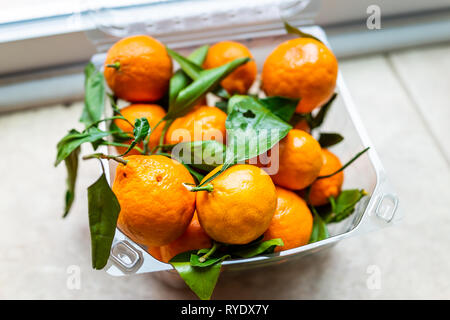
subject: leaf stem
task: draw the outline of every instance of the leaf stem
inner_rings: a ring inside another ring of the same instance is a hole
[[[315,216],[316,215],[319,216],[319,214],[314,206],[310,204],[311,210]]]
[[[332,209],[330,214],[324,217],[323,219],[326,224],[328,224],[336,215],[336,199],[332,196],[331,195],[328,199]]]
[[[154,147],[150,152],[150,154],[153,154],[157,152],[160,148],[164,141],[165,135],[169,127],[173,121],[174,120],[167,120],[164,126],[159,140],[159,144]],[[156,128],[162,121],[161,119],[155,127]]]
[[[316,37],[308,33],[306,33],[297,28],[294,27],[289,24],[288,22],[284,21],[284,27],[287,33],[295,34],[303,38],[311,38],[316,40],[322,43],[322,41]]]
[[[127,144],[122,143],[107,141],[102,142],[103,145],[108,145],[122,147],[128,148],[130,146]],[[139,147],[138,146],[134,146],[133,150],[134,149],[140,153],[143,154],[143,150]]]
[[[197,186],[200,187],[201,187],[207,183],[211,181],[221,174],[222,173],[227,169],[235,164],[235,163],[228,163],[223,164],[222,168],[215,173],[207,179],[202,182]]]
[[[117,97],[113,95],[108,94],[108,96],[110,99],[110,103],[114,113],[116,113],[123,117],[124,122],[125,120],[134,130],[134,124],[130,122],[127,118],[124,117],[119,108],[117,105]]]
[[[122,164],[127,165],[128,161],[117,156],[111,155],[106,155],[102,153],[96,153],[88,155],[82,157],[83,160],[94,159],[102,159],[113,160]]]
[[[363,154],[367,151],[368,151],[370,147],[368,147],[361,151],[357,154],[349,161],[346,164],[336,171],[330,174],[323,176],[321,176],[317,177],[317,180],[320,179],[328,178],[342,171],[350,165]]]
[[[176,144],[162,144],[160,143],[157,147],[160,149],[167,150],[165,149],[170,149],[176,146],[177,145],[178,145],[178,143]]]
[[[148,146],[148,144],[150,140],[150,138],[152,134],[155,130],[162,122],[164,118],[162,118],[153,128],[152,127],[150,132],[146,138],[143,142],[144,149],[143,150],[144,154],[148,154],[152,154],[153,152],[153,150],[149,151],[151,152],[149,153]]]
[[[93,127],[102,122],[117,119],[121,119],[127,121],[129,121],[126,118],[121,115],[119,116],[115,116],[107,118],[102,119],[94,122],[89,125],[84,131],[85,132],[92,127]]]
[[[120,62],[117,61],[112,64],[107,64],[106,67],[115,68],[113,69],[119,70],[120,68]]]
[[[204,256],[199,257],[199,262],[203,263],[204,262],[206,261],[208,257],[214,253],[221,245],[220,243],[214,241],[213,244],[213,245],[209,251],[203,255]]]
[[[208,185],[192,187],[185,183],[185,187],[187,187],[189,191],[193,192],[204,191],[212,192],[214,189],[213,185],[212,184],[208,184]]]
[[[173,159],[172,155],[168,153],[160,152],[156,153],[159,155],[165,156],[169,158]],[[175,160],[177,160],[176,158]]]
[[[314,216],[320,216],[315,207],[311,204],[309,199],[311,190],[311,186],[308,186],[306,190],[305,200],[306,202],[309,206],[311,210],[312,211]]]

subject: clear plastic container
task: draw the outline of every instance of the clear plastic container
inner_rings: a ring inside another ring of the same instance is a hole
[[[251,50],[260,71],[265,58],[278,44],[295,36],[287,35],[283,27],[282,20],[286,20],[296,27],[301,26],[303,31],[313,34],[328,45],[326,34],[319,26],[311,25],[318,8],[318,1],[260,1],[229,1],[225,2],[213,1],[170,1],[154,2],[142,1],[142,5],[119,10],[97,6],[87,16],[97,24],[97,29],[88,33],[88,37],[96,44],[100,52],[91,59],[99,68],[103,63],[106,49],[119,38],[129,35],[148,33],[183,54],[187,54],[199,45],[210,44],[223,40],[234,40],[242,42]],[[247,259],[226,260],[223,264],[223,272],[273,265],[296,259],[329,247],[345,238],[388,226],[396,222],[400,218],[397,212],[398,199],[389,183],[385,172],[374,147],[368,137],[340,73],[339,72],[336,91],[338,95],[321,129],[325,132],[339,132],[345,137],[345,141],[331,148],[344,163],[367,146],[371,149],[345,170],[344,189],[362,188],[369,194],[358,203],[353,215],[339,223],[329,225],[330,237],[325,240],[288,250]],[[147,253],[145,249],[126,237],[121,231],[117,230],[112,246],[110,259],[105,269],[110,275],[119,276],[142,273],[157,272],[162,279],[175,283],[183,281],[177,275],[170,264],[160,262]],[[110,181],[114,180],[115,164],[104,165],[110,174]]]

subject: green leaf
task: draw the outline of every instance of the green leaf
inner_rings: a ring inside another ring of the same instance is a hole
[[[172,77],[170,81],[169,90],[169,108],[173,105],[180,91],[192,82],[190,78],[183,70],[178,70]],[[202,65],[204,60],[206,57],[209,48],[210,47],[206,45],[198,48],[188,56],[188,60],[197,65]]]
[[[295,126],[298,122],[302,120],[306,120],[308,122],[308,126],[309,125],[312,118],[311,114],[310,113],[306,114],[298,113],[294,113],[294,114],[291,118],[289,122],[291,125],[295,127]],[[308,119],[309,117],[309,121]]]
[[[106,94],[110,102],[111,108],[112,108],[114,113],[121,114],[120,111],[120,110],[117,104],[118,100],[118,97],[113,94],[107,92]]]
[[[219,86],[213,93],[219,97],[223,99],[229,100],[230,96],[227,90],[226,91],[223,87]]]
[[[122,142],[128,142],[131,138],[132,137],[130,132],[125,132],[120,128],[117,125],[115,121],[111,121],[109,124],[109,131],[115,132],[112,135],[113,141],[121,143]],[[117,97],[111,94],[107,93],[114,116],[118,115],[123,117],[123,116],[117,104]]]
[[[203,70],[201,66],[195,63],[190,59],[186,58],[174,51],[167,47],[166,47],[168,54],[176,61],[177,61],[181,68],[185,73],[187,75],[192,79],[195,80],[199,78]]]
[[[226,151],[226,158],[223,167],[217,172],[199,185],[202,186],[212,180],[233,165],[255,157],[265,152],[270,149],[283,138],[287,135],[292,126],[282,120],[271,112],[261,103],[256,100],[252,97],[248,97],[238,102],[233,105],[232,110],[228,115],[226,122],[227,137],[228,145]]]
[[[209,48],[209,46],[207,45],[203,45],[192,52],[188,57],[189,60],[199,66],[201,66],[206,58]]]
[[[191,266],[196,267],[208,267],[220,261],[223,261],[231,256],[228,254],[224,254],[220,255],[217,250],[219,248],[223,245],[217,242],[213,242],[213,246],[210,248],[199,249],[197,253],[191,253],[190,258],[190,262]]]
[[[182,142],[171,146],[169,148],[174,156],[182,161],[182,162],[191,166],[207,172],[211,171],[218,166],[224,163],[226,149],[225,145],[214,140],[205,140],[203,141]]]
[[[220,272],[222,262],[220,261],[207,267],[193,267],[190,263],[190,255],[196,251],[190,251],[179,254],[168,262],[172,265],[192,291],[202,300],[208,300],[210,299],[217,282]]]
[[[166,156],[167,157],[171,158],[178,161],[185,166],[185,167],[190,173],[197,181],[198,183],[203,180],[204,176],[204,175],[196,171],[191,165],[184,163],[183,163],[182,159],[177,158],[175,155],[162,152],[158,152],[157,154]]]
[[[315,210],[312,206],[313,210],[314,219],[313,222],[313,227],[309,243],[313,243],[328,238],[329,236],[328,230],[325,222]]]
[[[200,257],[196,254],[192,253],[190,257],[190,262],[191,266],[196,267],[207,267],[212,265],[220,261],[223,261],[219,258],[210,258],[203,262],[200,262],[199,259]]]
[[[118,142],[128,142],[132,137],[130,133],[125,132],[120,128],[118,127],[114,121],[111,121],[109,125],[109,131],[113,133],[112,134],[113,141]]]
[[[203,180],[204,176],[204,175],[198,172],[193,168],[189,165],[185,164],[180,161],[186,168],[195,179],[197,182],[198,183],[199,183]]]
[[[133,140],[126,151],[121,155],[119,156],[123,156],[125,155],[131,150],[139,143],[145,139],[150,132],[150,126],[148,122],[147,118],[143,117],[141,118],[137,118],[135,121],[133,132],[134,138]]]
[[[334,172],[333,173],[322,176],[317,177],[317,179],[325,179],[330,177],[342,171],[349,166],[361,156],[370,149],[370,147],[366,147],[366,148],[359,152],[351,159],[347,162],[340,168]]]
[[[277,96],[274,96],[266,98],[260,100],[266,107],[281,119],[287,122],[289,122],[294,114],[299,101],[299,99],[293,99]]]
[[[311,130],[321,126],[332,104],[336,98],[338,93],[334,93],[332,97],[330,98],[326,104],[322,106],[316,116],[314,117],[311,116],[307,118],[308,123],[311,129]]]
[[[334,211],[338,213],[343,212],[349,208],[353,208],[360,199],[366,194],[364,190],[354,189],[350,189],[352,190],[346,190],[342,191],[336,199],[335,205],[335,209]]]
[[[298,99],[293,99],[282,97],[276,96],[259,99],[256,97],[244,95],[235,94],[229,99],[227,107],[227,113],[231,113],[235,104],[249,98],[254,100],[260,103],[283,121],[289,122],[294,114],[297,107],[297,105],[300,100]]]
[[[249,61],[249,58],[240,58],[219,67],[202,71],[200,77],[192,82],[192,83],[180,91],[175,101],[164,118],[164,120],[170,120],[184,115],[189,112],[190,108],[205,94],[210,91],[215,89],[219,84],[221,80],[241,65]]]
[[[284,243],[282,239],[278,238],[277,239],[273,239],[258,243],[239,249],[233,251],[232,254],[242,258],[248,258],[256,256],[261,254],[268,253],[273,253],[273,250],[278,246],[284,246]]]
[[[228,145],[226,153],[226,163],[238,163],[255,157],[265,152],[270,149],[283,138],[284,138],[292,127],[271,112],[263,105],[253,98],[249,97],[235,104],[225,123],[227,132]]]
[[[228,101],[228,103],[227,108],[228,108],[226,113],[229,114],[231,113],[234,107],[234,105],[246,99],[255,99],[245,95],[233,95]]]
[[[93,123],[101,119],[103,115],[104,108],[105,102],[105,94],[104,77],[101,72],[96,70],[94,65],[90,62],[85,68],[84,75],[85,73],[85,92],[84,107],[81,118],[80,117],[80,122],[84,123],[87,128],[89,126]]]
[[[66,182],[67,188],[65,196],[65,207],[63,217],[64,219],[68,214],[74,201],[75,191],[75,187],[77,175],[80,148],[79,147],[72,151],[64,160],[67,172],[67,177]]]
[[[227,113],[231,113],[234,105],[246,99],[250,98],[260,103],[278,117],[286,122],[290,121],[295,112],[299,99],[293,99],[277,96],[270,97],[259,99],[256,97],[245,95],[233,95],[228,102],[227,108]]]
[[[285,22],[284,21],[284,26],[287,33],[294,34],[304,38],[311,38],[316,40],[320,42],[322,42],[321,40],[314,36],[308,33],[303,32],[299,29],[292,26],[289,23]]]
[[[264,236],[264,234],[263,234],[254,240],[246,244],[240,245],[229,245],[230,248],[231,246],[232,250],[234,250],[233,248],[235,247],[239,249],[240,248],[244,248],[252,246],[260,243],[263,242]]]
[[[332,197],[330,198],[331,208],[331,212],[324,218],[327,223],[332,223],[339,222],[343,220],[349,216],[354,212],[356,204],[367,194],[363,189],[351,189],[342,191],[336,199]]]
[[[143,141],[150,131],[150,126],[148,122],[147,118],[143,117],[135,120],[134,129],[133,128],[134,141],[137,143]]]
[[[116,229],[117,220],[120,210],[120,205],[115,195],[108,184],[105,174],[103,173],[99,179],[95,183],[88,187],[88,200],[89,224],[91,237],[92,255],[92,265],[94,269],[102,269],[107,263],[110,253],[112,243]]]
[[[319,139],[318,141],[322,148],[326,148],[337,144],[343,140],[344,138],[343,136],[338,133],[320,133]]]
[[[216,107],[223,111],[223,112],[228,113],[228,101],[217,101],[215,104]]]
[[[207,251],[200,251],[196,253],[191,253],[190,258],[190,262],[191,266],[195,267],[199,267],[203,268],[204,267],[208,267],[219,262],[223,261],[231,256],[227,254],[223,255],[219,257],[215,256],[211,257],[207,257],[209,258],[203,262],[200,262],[199,257],[200,259],[200,254],[205,253],[210,249],[206,249]]]
[[[181,90],[191,83],[191,80],[181,69],[176,71],[172,77],[171,76],[169,87],[169,110],[174,103],[177,96]]]
[[[201,76],[201,72],[205,70],[201,66],[205,58],[209,48],[208,46],[204,46],[200,48],[202,56],[202,61],[198,63],[193,61],[190,57],[186,58],[174,51],[168,48],[166,49],[171,57],[178,62],[181,68],[184,72],[187,75],[193,80],[197,80]],[[214,90],[214,94],[215,94],[221,98],[226,99],[230,98],[229,94],[223,87],[219,86]]]
[[[93,127],[86,132],[81,133],[73,129],[64,137],[58,142],[57,147],[57,155],[56,160],[54,165],[56,166],[62,161],[67,158],[70,154],[82,144],[86,142],[96,142],[111,134],[111,132],[105,132]]]

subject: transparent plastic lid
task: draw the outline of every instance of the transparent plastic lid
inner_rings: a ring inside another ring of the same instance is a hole
[[[135,34],[148,34],[158,38],[166,44],[187,45],[194,45],[198,42],[204,42],[208,38],[217,38],[223,36],[240,34],[244,35],[253,33],[281,28],[284,20],[296,26],[312,24],[319,8],[320,0],[229,0],[225,1],[191,0],[187,1],[179,0],[124,0],[118,1],[90,0],[84,17],[95,27],[86,33],[88,37],[96,47],[99,52],[104,52],[115,42],[120,38]]]

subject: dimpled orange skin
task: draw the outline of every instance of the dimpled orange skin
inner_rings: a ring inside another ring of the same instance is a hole
[[[149,36],[143,35],[138,35],[125,38],[118,41],[110,48],[106,56],[104,72],[105,79],[108,85],[117,97],[132,102],[146,102],[155,101],[163,97],[168,89],[170,79],[172,75],[172,61],[166,50],[165,46],[155,39]],[[118,69],[106,66],[118,63],[120,64]]]
[[[327,178],[316,180],[311,186],[309,194],[309,202],[314,206],[326,205],[329,201],[329,197],[337,197],[340,193],[344,179],[344,175],[343,171],[342,171],[332,176]],[[323,161],[323,165],[320,171],[319,176],[323,176],[331,174],[335,172],[341,168],[342,164],[338,157],[328,150],[326,149],[322,149]]]
[[[306,203],[303,199],[293,192],[277,186],[276,188],[277,194],[277,205],[276,210],[269,227],[264,234],[264,240],[268,240],[273,239],[280,238],[284,241],[284,246],[278,246],[275,248],[275,252],[282,251],[308,244],[312,232],[313,222],[313,217]]]
[[[148,121],[151,129],[155,127],[158,122],[166,115],[166,111],[160,106],[155,104],[132,104],[120,110],[122,114],[130,123],[134,124],[136,119],[141,118],[146,118]],[[159,140],[164,126],[164,121],[151,133],[148,145],[150,149],[154,147],[159,144]],[[115,119],[114,122],[118,128],[125,132],[133,133],[133,128],[127,121],[119,119]],[[122,147],[116,147],[118,153],[123,154],[128,148]],[[136,155],[140,154],[137,150],[133,149],[126,155]],[[142,142],[137,145],[142,149],[144,147]],[[123,143],[130,144],[132,139],[128,141]]]
[[[192,250],[197,250],[205,248],[210,248],[212,244],[211,238],[208,236],[201,226],[198,220],[197,214],[195,213],[189,225],[183,234],[178,238],[174,241],[164,246],[160,246],[161,261],[168,263],[171,259],[177,255],[177,254]]]
[[[198,217],[201,225],[207,234],[213,239],[219,242],[230,244],[245,244],[254,240],[264,233],[268,227],[275,211],[276,205],[276,193],[274,184],[268,175],[261,169],[253,165],[241,164],[230,167],[210,182],[213,186],[213,192],[203,191],[197,191],[196,205]],[[220,169],[221,165],[205,177],[205,180]]]
[[[224,41],[217,43],[209,48],[207,56],[203,64],[204,69],[209,69],[218,67],[239,58],[243,58],[247,57],[253,59],[253,56],[247,47],[240,43],[232,41]],[[249,89],[255,80],[257,73],[257,67],[255,61],[252,60],[241,66],[235,70],[223,80],[221,82],[222,87],[227,90],[231,94],[245,94]]]
[[[318,177],[323,162],[320,144],[309,134],[302,130],[292,129],[285,138],[282,139],[279,144],[279,165],[278,172],[272,176],[273,181],[278,185],[293,190],[300,190],[310,185]]]
[[[326,103],[331,97],[334,91],[336,83],[338,68],[337,60],[333,53],[323,44],[315,39],[307,38],[296,38],[285,42],[279,45],[266,59],[263,67],[262,76],[262,87],[265,93],[269,96],[280,96],[292,98],[301,98],[296,109],[296,113],[308,113]]]
[[[160,155],[145,156],[140,154],[123,158],[128,161],[127,165],[118,164],[112,190],[120,203],[121,209],[117,224],[121,231],[125,233],[129,238],[138,243],[149,247],[166,245],[181,236],[191,221],[195,208],[195,195],[184,187],[183,183],[194,183],[194,180],[186,168],[179,162]]]
[[[217,107],[203,106],[196,107],[187,114],[174,120],[167,131],[165,138],[165,144],[174,144],[182,142],[208,140],[215,140],[224,144],[226,137],[226,133],[225,122],[228,115]]]

